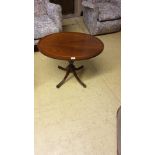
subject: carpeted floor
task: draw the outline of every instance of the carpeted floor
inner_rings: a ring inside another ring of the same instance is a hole
[[[83,88],[71,74],[66,83],[59,89],[56,88],[56,84],[60,82],[64,76],[64,72],[57,68],[58,65],[65,66],[67,63],[63,61],[53,59],[46,57],[39,52],[35,52],[34,60],[35,70],[34,76],[35,80],[35,91],[34,89],[35,96],[35,155],[117,155],[116,128],[116,112],[120,104],[120,72],[121,66],[120,62],[121,54],[120,48],[121,38],[121,34],[119,31],[118,33],[96,36],[104,42],[105,48],[101,55],[100,55],[95,58],[85,61],[76,62],[77,66],[84,65],[85,67],[83,71],[79,71],[79,75],[82,80],[87,86],[87,88]],[[81,18],[72,18],[70,19],[65,19],[63,26],[64,31],[83,32],[88,34],[86,27],[85,27]]]

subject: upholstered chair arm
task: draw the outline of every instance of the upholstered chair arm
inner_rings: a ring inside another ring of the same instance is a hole
[[[94,35],[96,33],[97,21],[99,14],[99,8],[97,7],[93,8],[87,7],[83,7],[83,16],[85,24],[87,25],[89,26],[87,26],[90,33],[90,34]]]
[[[51,3],[47,3],[47,13],[50,19],[51,18],[59,28],[61,31],[62,29],[62,10],[60,5]]]
[[[84,0],[83,2],[82,0],[82,6],[85,7],[91,8],[94,9],[98,6],[97,5],[92,3],[92,2]]]

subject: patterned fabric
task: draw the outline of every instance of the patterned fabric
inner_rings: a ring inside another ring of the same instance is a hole
[[[34,44],[37,44],[38,40],[43,37],[50,34],[62,31],[62,14],[61,7],[59,5],[51,3],[49,3],[49,0],[34,0],[34,40],[35,38]]]
[[[85,1],[96,4],[96,3],[107,2],[110,0],[83,0]]]
[[[99,9],[99,19],[98,17],[99,21],[103,22],[102,21],[112,20],[119,19],[121,18],[121,15],[119,7],[113,4],[113,3],[106,2],[104,3],[98,3]]]
[[[41,15],[43,16],[38,16],[34,17],[35,22],[34,29],[35,30],[34,33],[34,37],[37,38],[41,38],[45,36],[45,34],[48,35],[52,33],[59,32],[59,27],[57,27],[57,25],[50,19],[48,15]]]
[[[120,8],[121,8],[121,0],[111,0],[112,3]]]
[[[101,22],[97,22],[96,30],[96,34],[104,34],[111,33],[115,32],[120,31],[121,23],[121,19],[117,20],[109,21]]]
[[[119,0],[85,0],[82,2],[83,10],[83,16],[84,22],[86,25],[90,33],[91,34],[93,35],[110,33],[120,31],[121,27],[121,1]]]
[[[47,3],[47,13],[50,18],[53,19],[53,20],[56,25],[58,29],[59,27],[59,31],[62,31],[62,10],[60,5],[55,4],[51,3]],[[53,16],[54,14],[54,18]]]
[[[37,16],[48,14],[47,13],[45,5],[45,1],[41,0],[34,0],[34,15]]]
[[[83,7],[94,8],[97,6],[95,5],[91,2],[87,1],[83,1],[82,3]]]

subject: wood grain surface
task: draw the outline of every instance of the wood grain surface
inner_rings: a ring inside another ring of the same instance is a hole
[[[79,60],[83,60],[92,58],[98,55],[102,52],[104,48],[104,44],[97,38],[91,35],[82,33],[74,32],[63,32],[59,33],[55,33],[42,38],[39,42],[38,45],[39,51],[45,55],[52,58],[63,60],[72,60],[70,59]]]

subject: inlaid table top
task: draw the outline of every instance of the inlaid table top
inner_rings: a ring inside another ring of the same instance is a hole
[[[82,33],[74,32],[63,32],[59,33],[55,33],[44,37],[39,41],[38,46],[40,52],[49,57],[62,60],[83,60],[92,58],[98,55],[102,52],[104,48],[104,44],[97,38],[91,35]]]

